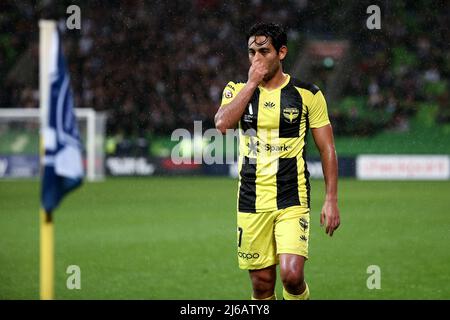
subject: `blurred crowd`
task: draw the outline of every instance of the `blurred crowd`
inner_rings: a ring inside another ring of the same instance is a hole
[[[108,112],[107,130],[109,135],[137,136],[168,134],[175,128],[193,128],[193,120],[201,120],[205,129],[213,126],[213,118],[221,99],[222,89],[229,80],[246,81],[248,68],[245,32],[255,21],[275,21],[287,26],[290,40],[301,44],[308,38],[320,37],[324,39],[347,38],[352,41],[353,68],[343,94],[364,97],[364,107],[380,110],[390,119],[383,125],[401,128],[414,112],[418,102],[433,98],[442,110],[439,121],[450,121],[447,80],[449,73],[448,38],[450,40],[447,1],[437,1],[426,7],[423,1],[382,7],[382,30],[367,30],[365,23],[368,16],[364,10],[371,2],[363,1],[350,7],[338,3],[329,4],[325,1],[294,0],[286,1],[229,1],[205,0],[183,1],[127,1],[60,1],[0,2],[0,107],[38,108],[37,58],[38,30],[37,21],[47,13],[51,4],[59,19],[64,41],[64,48],[69,65],[76,106]],[[341,133],[350,133],[343,129],[358,116],[359,108],[339,109],[336,101],[329,101],[330,113]],[[81,10],[81,30],[65,30],[66,6],[77,3]],[[301,80],[314,82],[314,78]],[[294,49],[291,58],[297,54]]]
[[[359,126],[364,126],[369,129],[369,133],[377,130],[371,126],[381,125],[397,131],[408,131],[410,127],[410,121],[420,108],[426,108],[433,109],[429,106],[437,106],[432,112],[437,123],[450,123],[450,104],[448,91],[450,67],[449,44],[450,35],[449,10],[449,2],[437,1],[432,4],[419,1],[414,3],[410,2],[406,5],[398,5],[386,10],[388,14],[382,16],[381,30],[371,32],[369,36],[360,32],[353,41],[357,50],[353,50],[356,60],[343,96],[365,96],[362,111],[354,106],[347,109],[346,122],[341,131],[352,130],[357,126],[348,124],[361,118],[359,114],[365,111],[369,116],[379,118],[375,120],[366,117],[365,121],[360,121]],[[342,110],[334,113],[335,118],[341,117]]]

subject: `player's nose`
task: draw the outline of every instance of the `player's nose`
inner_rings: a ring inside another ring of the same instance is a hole
[[[257,52],[256,52],[253,57],[252,62],[252,63],[257,60],[260,60],[261,61],[263,57],[262,54],[261,54]]]

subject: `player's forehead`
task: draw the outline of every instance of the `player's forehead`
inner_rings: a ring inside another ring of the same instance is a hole
[[[255,35],[257,36],[251,36],[248,41],[248,48],[251,49],[258,50],[264,48],[273,48],[271,36],[259,35]]]

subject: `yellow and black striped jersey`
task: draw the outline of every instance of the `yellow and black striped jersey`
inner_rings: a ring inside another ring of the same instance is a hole
[[[297,205],[310,207],[310,192],[309,177],[305,157],[306,136],[309,128],[318,128],[329,124],[326,101],[321,91],[317,86],[297,80],[288,76],[283,85],[271,91],[260,86],[256,89],[239,122],[239,170],[238,211],[256,213],[277,210]],[[235,83],[230,80],[223,92],[221,107],[232,101],[246,83]]]

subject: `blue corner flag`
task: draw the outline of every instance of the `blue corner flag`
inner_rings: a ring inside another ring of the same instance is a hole
[[[73,95],[71,90],[68,69],[63,54],[58,32],[56,29],[52,35],[51,48],[48,61],[49,65],[48,86],[49,90],[48,101],[45,105],[47,112],[44,112],[42,130],[43,144],[45,151],[42,163],[43,168],[42,173],[42,185],[41,194],[42,206],[48,214],[52,212],[58,205],[64,196],[70,191],[81,185],[84,174],[82,158],[82,146],[74,109]]]

